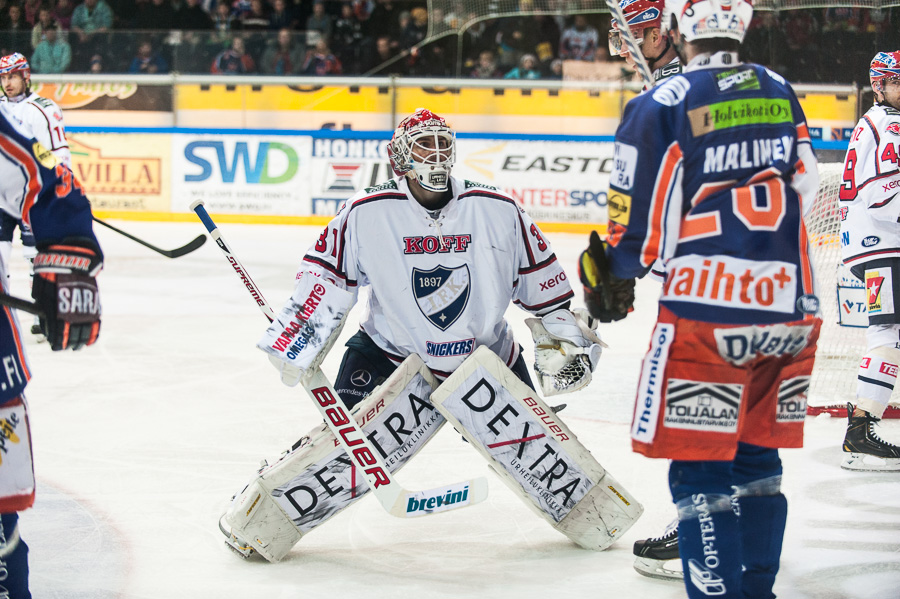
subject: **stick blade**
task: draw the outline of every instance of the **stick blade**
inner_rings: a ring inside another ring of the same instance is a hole
[[[389,511],[393,516],[407,518],[431,515],[471,506],[483,502],[488,496],[488,481],[484,476],[417,492],[404,491]]]
[[[170,258],[177,258],[193,252],[203,246],[207,239],[207,236],[201,234],[186,245],[172,250],[167,251],[163,254]]]

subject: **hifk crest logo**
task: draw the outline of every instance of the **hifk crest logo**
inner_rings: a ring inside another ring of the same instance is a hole
[[[442,331],[450,327],[461,315],[467,303],[470,293],[470,273],[467,265],[454,268],[439,266],[427,271],[413,268],[412,275],[413,292],[418,306],[429,321]]]

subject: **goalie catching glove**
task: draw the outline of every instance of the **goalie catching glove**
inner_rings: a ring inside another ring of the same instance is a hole
[[[96,341],[99,335],[101,308],[96,276],[102,268],[103,259],[99,249],[88,239],[67,239],[60,243],[42,246],[34,259],[34,277],[32,287],[32,296],[42,313],[39,319],[41,329],[54,351],[69,349],[77,350]]]
[[[620,279],[611,272],[605,251],[605,245],[594,230],[590,235],[589,246],[580,256],[578,265],[579,277],[584,287],[584,299],[591,316],[603,322],[613,322],[625,318],[629,312],[633,311],[635,279]]]
[[[525,319],[531,331],[535,344],[535,360],[534,369],[543,394],[549,396],[577,391],[589,384],[602,352],[602,348],[607,347],[594,330],[596,323],[584,310],[577,310],[573,313],[565,309],[558,309],[540,318]]]

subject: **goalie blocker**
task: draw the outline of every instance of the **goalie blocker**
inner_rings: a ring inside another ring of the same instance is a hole
[[[369,489],[361,474],[354,469],[349,458],[327,426],[321,425],[272,465],[265,464],[244,489],[233,498],[231,506],[219,522],[230,546],[247,558],[255,551],[272,563],[278,561],[305,535],[365,495]],[[354,415],[368,439],[381,454],[388,469],[393,473],[398,470],[429,441],[445,421],[428,400],[437,382],[418,356],[413,354],[405,360],[390,378],[372,392],[358,407]],[[406,516],[413,517],[428,512],[437,512],[479,501],[486,492],[486,488],[458,488],[451,484],[441,496],[412,501],[407,505]]]
[[[604,469],[551,409],[488,348],[480,346],[432,395],[431,400],[444,417],[488,460],[503,481],[554,528],[582,547],[594,550],[604,550],[628,530],[644,511],[642,505]]]

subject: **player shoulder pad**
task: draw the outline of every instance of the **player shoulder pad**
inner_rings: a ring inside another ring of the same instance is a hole
[[[881,105],[884,109],[885,114],[891,116],[900,116],[900,110],[898,110],[888,105]]]
[[[41,107],[50,110],[56,109],[56,104],[52,100],[38,96],[34,96],[31,101]]]
[[[396,179],[391,179],[387,181],[378,185],[366,188],[362,191],[364,195],[370,195],[378,192],[392,190],[400,190]]]
[[[485,189],[497,192],[501,191],[497,187],[477,182],[466,180],[464,180],[464,189],[468,190],[469,189],[478,188]]]
[[[787,81],[779,74],[766,67],[763,67],[766,72],[770,78],[784,86],[788,85]]]
[[[670,107],[678,105],[684,100],[691,85],[689,80],[683,75],[676,75],[668,79],[663,83],[654,89],[652,96],[653,100],[662,105]]]

